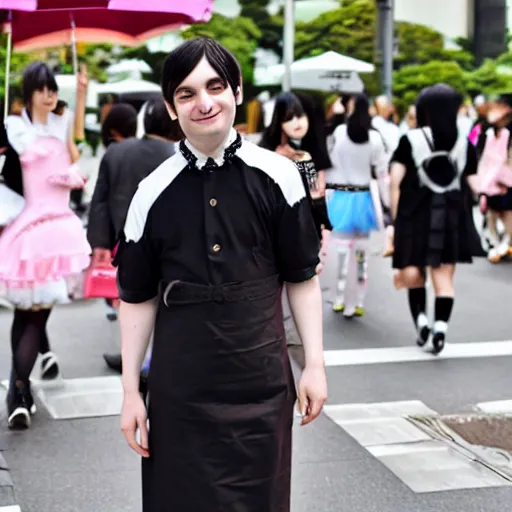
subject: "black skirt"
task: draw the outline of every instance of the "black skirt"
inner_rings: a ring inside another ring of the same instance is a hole
[[[402,269],[411,266],[423,268],[428,266],[436,268],[443,264],[471,263],[474,256],[485,256],[485,252],[482,248],[479,236],[474,225],[471,206],[471,197],[468,190],[456,191],[444,194],[435,194],[425,189],[411,196],[407,195],[401,196],[398,215],[395,221],[393,268]]]
[[[512,211],[512,188],[509,188],[506,194],[500,195],[489,196],[487,200],[487,205],[488,209],[499,212]]]

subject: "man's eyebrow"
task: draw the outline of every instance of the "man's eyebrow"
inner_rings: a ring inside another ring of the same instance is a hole
[[[219,77],[216,77],[209,80],[208,79],[207,86],[209,86],[219,84],[225,85],[225,80]]]

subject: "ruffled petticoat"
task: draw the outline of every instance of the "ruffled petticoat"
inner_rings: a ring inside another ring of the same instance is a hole
[[[24,219],[24,213],[8,226],[0,237],[0,293],[16,307],[27,309],[38,307],[50,307],[56,304],[69,302],[69,283],[90,265],[90,248],[80,221],[72,211],[58,215],[29,220]]]

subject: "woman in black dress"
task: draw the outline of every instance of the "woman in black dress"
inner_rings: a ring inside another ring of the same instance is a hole
[[[475,149],[457,129],[457,113],[462,101],[461,95],[447,85],[439,84],[422,91],[417,102],[418,128],[403,136],[392,158],[391,177],[392,211],[395,229],[393,267],[397,270],[395,274],[395,287],[408,289],[410,309],[418,332],[418,346],[425,346],[432,330],[433,353],[438,355],[444,348],[447,326],[454,303],[453,277],[456,263],[471,263],[473,256],[484,254],[474,225],[471,210],[471,190],[475,185],[477,162]],[[436,295],[434,324],[431,330],[426,313],[426,295],[425,284],[428,269]]]
[[[332,227],[328,216],[325,198],[325,170],[332,166],[328,154],[323,115],[321,116],[316,112],[314,100],[306,95],[299,96],[290,92],[286,92],[279,95],[276,99],[273,117],[270,125],[263,133],[260,146],[280,154],[294,161],[300,172],[303,182],[308,194],[314,221],[321,244],[320,259],[322,265],[329,244]]]

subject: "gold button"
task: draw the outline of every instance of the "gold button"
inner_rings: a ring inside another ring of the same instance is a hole
[[[215,207],[217,204],[217,200],[215,198],[211,198],[213,199],[210,199],[209,204],[210,202],[210,206]]]
[[[215,244],[214,246],[213,244],[212,250],[217,253],[218,252],[221,250],[221,246],[219,244]]]

